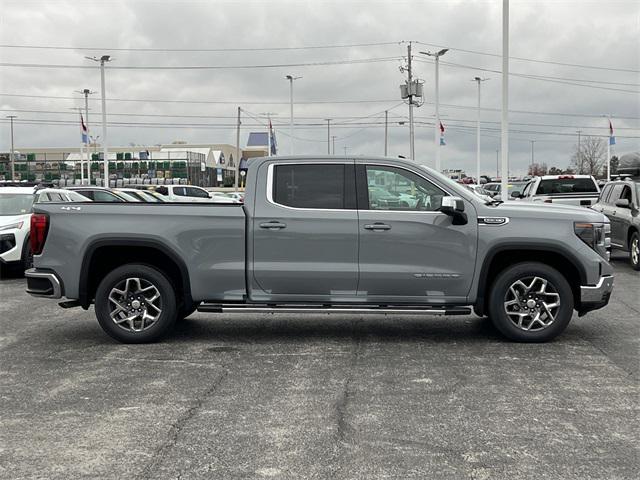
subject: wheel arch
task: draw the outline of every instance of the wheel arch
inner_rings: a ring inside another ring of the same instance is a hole
[[[540,262],[557,269],[568,281],[573,291],[576,308],[579,308],[580,294],[580,285],[587,283],[587,273],[579,260],[572,252],[560,245],[550,244],[533,244],[523,243],[519,244],[502,245],[492,248],[485,257],[480,272],[478,283],[478,292],[475,307],[479,314],[486,315],[490,288],[497,275],[509,265],[526,261]]]
[[[130,263],[142,263],[156,268],[164,273],[176,288],[178,297],[185,303],[192,303],[189,273],[185,263],[175,251],[160,241],[153,239],[111,238],[107,239],[99,239],[89,244],[86,250],[82,261],[79,279],[79,301],[82,307],[87,309],[93,300],[98,284],[107,273],[120,266]]]

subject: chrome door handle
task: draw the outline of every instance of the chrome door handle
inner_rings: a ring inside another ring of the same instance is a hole
[[[282,229],[286,228],[286,224],[284,223],[279,222],[275,221],[271,221],[269,222],[259,223],[260,228],[274,230]]]
[[[386,224],[380,223],[375,223],[373,224],[368,224],[364,225],[364,229],[368,230],[377,231],[382,231],[391,230],[391,226]]]

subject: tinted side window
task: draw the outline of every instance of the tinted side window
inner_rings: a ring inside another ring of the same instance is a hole
[[[422,177],[406,170],[393,167],[381,166],[367,166],[366,170],[369,205],[370,210],[432,211],[438,210],[442,205],[442,198],[447,194]]]
[[[610,196],[609,195],[608,203],[613,204],[615,204],[615,201],[619,199],[621,195],[624,185],[622,184],[616,184],[614,186]]]
[[[183,187],[176,187],[174,188],[173,189],[173,194],[177,196],[186,196],[185,188]]]
[[[186,195],[191,197],[206,198],[210,198],[207,192],[198,188],[190,187],[185,187]]]
[[[102,191],[94,191],[93,193],[94,201],[99,202],[120,202],[124,200],[122,200],[108,192]]]
[[[347,175],[346,170],[353,171],[353,167],[340,164],[317,164],[303,165],[274,165],[273,198],[276,203],[292,207],[301,208],[336,209],[354,208],[351,198],[355,200],[354,183],[353,175]]]

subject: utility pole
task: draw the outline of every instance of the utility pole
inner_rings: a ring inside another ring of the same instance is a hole
[[[110,55],[104,55],[99,58],[95,57],[84,57],[93,61],[100,62],[101,86],[102,116],[102,128],[103,132],[102,136],[103,140],[103,152],[104,160],[103,158],[104,172],[104,186],[109,188],[108,152],[108,145],[106,113],[105,68],[105,63],[112,61]]]
[[[499,176],[499,149],[496,149],[496,178],[500,177]]]
[[[501,125],[501,156],[502,154],[501,169],[502,173],[501,178],[501,182],[502,200],[506,202],[510,200],[508,192],[508,183],[509,161],[508,157],[509,149],[508,97],[509,55],[509,0],[503,0],[503,7],[502,12],[503,16],[502,29],[502,38],[503,42],[502,49],[502,94]]]
[[[476,162],[477,184],[480,185],[480,178],[481,150],[481,86],[481,82],[488,80],[484,78],[478,77],[473,78],[477,83],[477,134],[476,157]]]
[[[580,169],[582,164],[582,160],[581,143],[581,130],[577,130],[578,138],[578,144],[577,159],[577,163],[578,169]]]
[[[342,147],[344,148],[344,155],[346,158],[347,152],[348,147],[346,146]]]
[[[384,144],[384,156],[388,156],[388,110],[385,110],[385,123]]]
[[[236,141],[236,156],[237,166],[235,170],[234,181],[234,191],[238,191],[239,184],[240,166],[241,159],[240,152],[240,141],[241,111],[241,107],[238,106],[237,110]]]
[[[335,142],[336,136],[334,135],[331,136],[332,142],[332,155],[335,155]]]
[[[294,145],[293,130],[294,126],[293,113],[293,84],[294,80],[301,79],[301,76],[295,77],[291,75],[286,75],[286,79],[290,81],[290,154],[293,155],[294,151]]]
[[[325,119],[327,123],[327,154],[330,155],[331,153],[330,146],[330,137],[331,139],[330,132],[330,125],[331,119]]]
[[[15,162],[14,141],[14,132],[13,127],[14,119],[18,117],[15,115],[8,115],[7,117],[10,121],[11,146],[11,181],[15,181]]]
[[[611,162],[611,148],[613,136],[613,130],[611,122],[611,114],[607,114],[606,116],[608,120],[609,134],[607,140],[607,159],[606,170],[607,182],[611,181],[611,174],[610,170]]]

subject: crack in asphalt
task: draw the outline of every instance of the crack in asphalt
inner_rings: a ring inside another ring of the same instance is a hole
[[[175,447],[178,441],[180,434],[186,425],[196,414],[201,408],[204,403],[218,388],[230,372],[225,368],[224,372],[217,378],[206,391],[196,399],[193,403],[171,426],[167,434],[167,440],[157,447],[152,455],[151,459],[142,471],[136,478],[143,480],[148,480],[153,478],[157,478],[156,471],[161,462],[166,458],[166,454]]]

